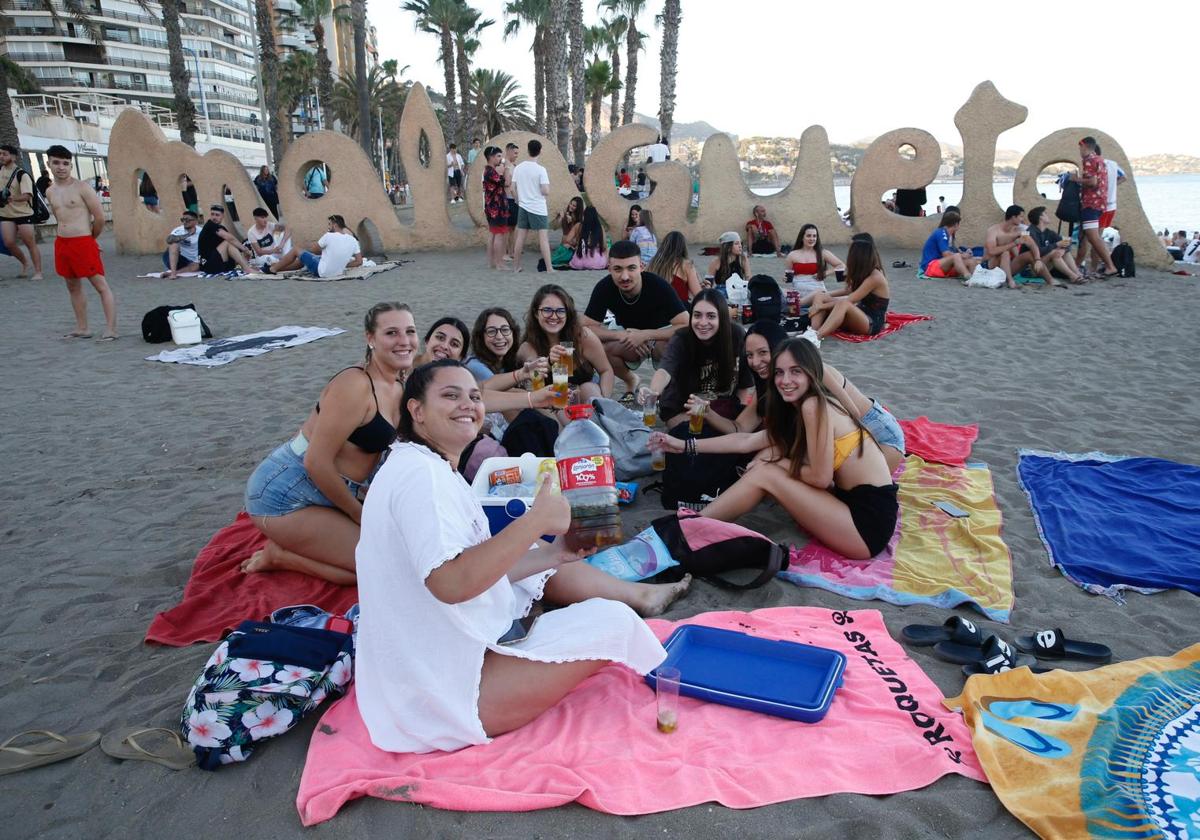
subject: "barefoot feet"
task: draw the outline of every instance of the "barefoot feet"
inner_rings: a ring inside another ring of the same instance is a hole
[[[243,573],[249,573],[269,571],[274,568],[270,555],[270,549],[272,544],[268,543],[266,548],[260,550],[255,552],[246,560],[241,564],[240,569]]]
[[[630,604],[640,616],[647,618],[659,615],[666,611],[671,604],[688,592],[693,577],[689,574],[676,583],[662,584],[639,584],[639,597],[636,603]]]

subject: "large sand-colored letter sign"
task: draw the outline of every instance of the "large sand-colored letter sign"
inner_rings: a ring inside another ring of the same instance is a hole
[[[941,163],[940,147],[932,134],[911,126],[884,133],[869,146],[851,182],[853,229],[843,225],[837,213],[827,131],[817,124],[803,131],[791,183],[779,193],[763,198],[748,190],[730,136],[716,133],[705,141],[699,166],[700,204],[695,220],[688,219],[692,190],[688,167],[674,160],[645,166],[654,191],[638,203],[653,212],[659,235],[680,229],[694,246],[713,243],[724,230],[742,230],[754,204],[764,205],[786,244],[807,221],[818,225],[827,244],[845,243],[853,232],[870,232],[880,244],[918,249],[938,222],[938,217],[912,218],[895,215],[882,206],[881,197],[892,190],[925,188],[937,176]],[[278,169],[280,206],[300,242],[318,237],[329,214],[340,214],[364,242],[365,250],[453,250],[483,243],[485,223],[480,162],[467,173],[467,209],[475,228],[462,230],[452,222],[446,200],[445,138],[424,87],[416,83],[408,94],[398,129],[399,150],[413,195],[413,223],[400,223],[368,158],[351,138],[331,131],[314,132],[291,143]],[[158,253],[182,203],[178,190],[166,188],[187,173],[195,183],[202,205],[223,202],[228,187],[244,219],[261,201],[241,164],[230,154],[213,150],[202,156],[180,142],[168,141],[162,131],[140,112],[127,109],[112,130],[109,165],[117,246],[127,253]],[[964,148],[961,242],[981,242],[988,226],[1004,217],[993,191],[993,171],[998,135],[1026,120],[1027,108],[1004,98],[990,81],[979,84],[954,117]],[[1014,186],[1014,202],[1028,208],[1057,202],[1039,197],[1036,176],[1053,162],[1079,163],[1077,141],[1088,134],[1097,137],[1105,156],[1117,161],[1128,175],[1120,190],[1115,224],[1135,250],[1139,264],[1168,269],[1173,261],[1154,233],[1139,201],[1129,161],[1116,141],[1097,129],[1067,128],[1043,138],[1023,157]],[[631,200],[619,195],[612,178],[628,150],[653,143],[657,134],[650,126],[630,124],[609,133],[592,152],[585,167],[585,189],[611,235],[623,232]],[[540,159],[552,181],[548,201],[551,218],[577,193],[564,159],[552,142],[544,138]],[[327,194],[317,200],[304,196],[303,180],[309,169],[322,162],[331,172]],[[147,171],[158,186],[163,213],[153,214],[138,201],[138,171]],[[488,140],[491,145],[517,144],[524,159],[529,132],[510,132]],[[916,152],[910,159],[900,153],[908,145]]]

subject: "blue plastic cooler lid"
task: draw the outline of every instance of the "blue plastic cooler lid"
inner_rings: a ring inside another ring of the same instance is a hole
[[[819,722],[828,711],[846,666],[846,657],[838,651],[792,642],[764,639],[733,631],[697,625],[686,625],[674,631],[664,644],[668,657],[659,667],[675,667],[681,672],[681,694],[703,700],[806,722]],[[644,678],[653,687],[656,683],[655,671]]]

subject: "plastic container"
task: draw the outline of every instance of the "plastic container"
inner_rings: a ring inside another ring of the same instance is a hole
[[[698,699],[814,724],[824,718],[832,703],[846,666],[846,657],[838,651],[797,643],[765,639],[732,631],[698,625],[686,625],[674,631],[664,644],[668,656],[659,667],[675,667],[682,673],[680,693]],[[655,671],[644,678],[652,686],[656,685]]]
[[[614,468],[609,437],[591,418],[593,410],[591,405],[576,405],[566,408],[570,421],[557,438],[555,449],[560,487],[572,510],[571,526],[564,537],[567,548],[574,551],[620,544],[623,540]]]
[[[202,343],[202,330],[200,317],[194,309],[178,309],[170,311],[167,316],[173,342],[177,345],[192,345]]]
[[[533,495],[509,497],[489,495],[489,476],[497,470],[514,467],[520,467],[522,483],[536,482],[540,465],[546,460],[531,453],[526,453],[519,457],[494,457],[485,459],[480,466],[472,484],[472,491],[478,498],[488,519],[491,534],[494,535],[532,507]]]

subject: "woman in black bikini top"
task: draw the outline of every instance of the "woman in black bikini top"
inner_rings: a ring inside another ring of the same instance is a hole
[[[246,509],[267,539],[266,547],[252,555],[241,567],[246,573],[279,570],[301,571],[339,584],[354,584],[355,553],[365,490],[396,434],[403,380],[412,368],[419,344],[418,335],[411,311],[402,303],[381,303],[371,308],[364,320],[367,347],[365,364],[342,370],[325,385],[318,402],[295,436],[272,452],[251,475],[246,492]]]

